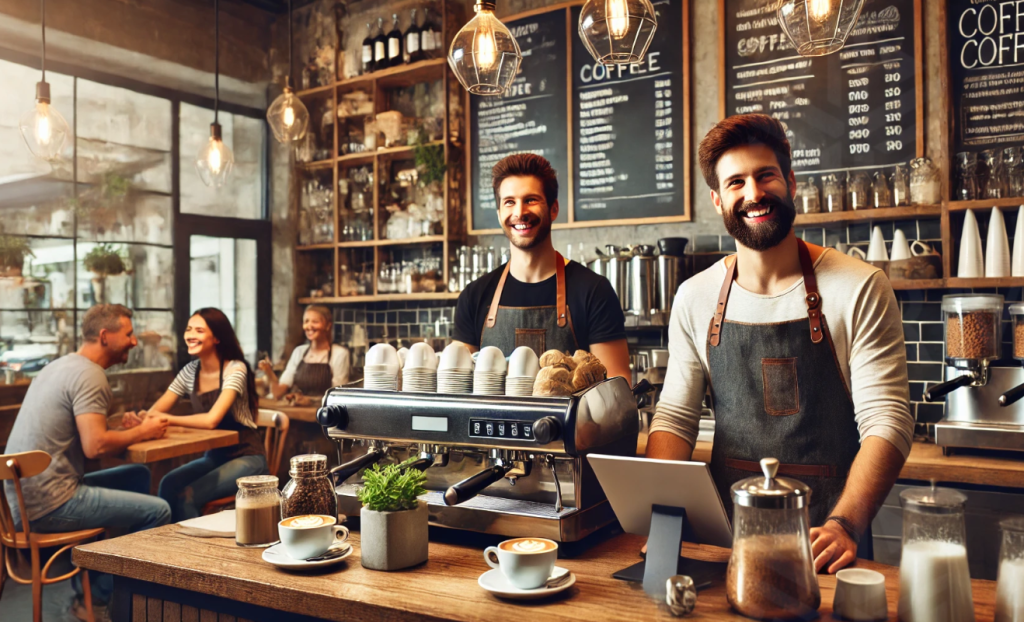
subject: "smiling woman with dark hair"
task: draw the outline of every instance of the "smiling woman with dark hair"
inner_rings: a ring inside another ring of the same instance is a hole
[[[221,310],[203,307],[189,319],[184,338],[189,354],[197,358],[182,369],[167,391],[154,405],[148,414],[168,418],[171,425],[203,429],[225,429],[238,431],[240,442],[236,445],[208,451],[203,457],[173,470],[164,477],[159,486],[159,495],[170,504],[175,522],[199,515],[204,504],[212,500],[232,495],[237,491],[235,480],[240,477],[265,473],[267,465],[262,442],[256,428],[257,408],[254,375],[244,357],[231,323]],[[173,416],[166,414],[180,398],[188,396],[195,414],[185,416]]]

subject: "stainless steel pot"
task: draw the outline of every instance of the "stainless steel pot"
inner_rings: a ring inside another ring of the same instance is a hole
[[[608,262],[605,275],[619,299],[621,307],[624,311],[629,309],[630,301],[629,258],[622,256],[616,247],[609,245],[606,249],[608,256]]]
[[[657,292],[655,276],[655,256],[636,255],[630,261],[630,301],[628,312],[632,315],[643,317],[650,317],[652,310],[656,310],[656,302]]]
[[[656,308],[660,311],[666,313],[670,311],[676,292],[682,281],[683,271],[683,257],[664,255],[658,255],[656,269],[657,293]]]

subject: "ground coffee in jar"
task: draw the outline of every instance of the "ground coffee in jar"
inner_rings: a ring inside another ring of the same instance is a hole
[[[291,457],[289,474],[291,478],[282,491],[283,497],[281,505],[282,519],[294,516],[312,514],[338,517],[337,501],[332,480],[327,470],[327,456],[320,454],[305,454]]]
[[[965,295],[944,296],[942,305],[946,326],[946,358],[957,359],[990,360],[1000,357],[1000,340],[1003,297],[998,295],[977,294]]]
[[[1012,320],[1013,332],[1013,357],[1024,362],[1024,303],[1014,303],[1009,306],[1009,312]]]

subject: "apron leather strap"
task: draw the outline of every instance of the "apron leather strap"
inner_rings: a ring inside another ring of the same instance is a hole
[[[565,327],[568,321],[565,282],[565,259],[555,250],[556,268],[556,299],[557,323],[559,327]],[[502,294],[510,269],[511,262],[507,262],[505,266],[492,299],[484,327],[494,328]]]
[[[818,290],[812,262],[806,243],[798,238],[798,253],[804,278],[805,296],[808,312],[811,341],[816,344],[821,342],[824,336],[822,328],[821,299]]]
[[[724,317],[727,303],[732,283],[735,277],[737,261],[737,256],[733,254],[731,265],[729,261],[730,258],[726,258],[727,273],[721,289],[715,312],[710,334],[709,341],[711,346],[715,347],[719,345],[722,326],[724,322]]]

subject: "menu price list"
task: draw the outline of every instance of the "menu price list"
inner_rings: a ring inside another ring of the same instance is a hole
[[[679,36],[683,3],[679,0],[655,3],[659,27],[643,61],[630,65],[603,66],[596,63],[578,38],[573,38],[573,55],[574,162],[575,168],[574,193],[575,217],[577,222],[681,215],[684,209],[683,154],[682,43]],[[571,14],[572,24],[579,20],[580,7],[574,7]]]
[[[472,138],[472,226],[474,230],[500,228],[490,173],[494,165],[507,155],[526,152],[542,156],[549,160],[562,181],[559,190],[559,201],[564,205],[567,194],[565,184],[569,173],[568,164],[567,127],[566,10],[558,10],[506,23],[520,45],[523,56],[519,71],[511,87],[500,97],[470,96]],[[567,222],[568,210],[563,208],[555,222]]]
[[[773,9],[756,0],[746,0],[726,4],[727,45],[726,114],[763,113],[778,119],[785,125],[793,152],[793,170],[798,174],[826,173],[854,169],[876,169],[907,162],[916,156],[917,100],[915,69],[915,20],[913,0],[868,0],[844,49],[824,57],[805,58],[798,55],[788,39],[782,35]]]

